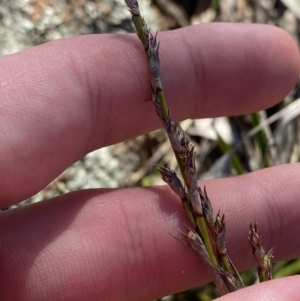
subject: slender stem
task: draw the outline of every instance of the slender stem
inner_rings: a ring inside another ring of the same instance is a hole
[[[139,37],[143,45],[145,45],[147,41],[147,37],[144,32],[143,27],[143,21],[141,17],[139,16],[133,16],[133,22],[135,25],[138,37]],[[147,60],[149,61],[150,57],[150,55],[149,51],[146,51]]]
[[[189,189],[189,187],[185,173],[184,164],[180,156],[174,149],[173,147],[173,151],[175,155],[179,168],[185,184],[188,189]]]
[[[167,122],[168,118],[168,107],[165,96],[163,90],[159,91],[158,92],[158,97],[160,101],[161,108],[163,113],[164,121]]]
[[[145,31],[146,25],[140,14],[135,14],[131,11],[133,15],[133,22],[136,28],[137,34],[143,45],[145,50],[148,64],[151,58],[149,45],[146,44],[149,43],[148,30],[147,28]],[[197,223],[200,232],[203,237],[209,256],[211,261],[214,266],[218,266],[218,262],[214,253],[210,236],[208,232],[208,227],[203,216],[197,218]],[[169,111],[165,95],[162,89],[158,89],[160,90],[155,91],[159,100],[160,105],[163,119],[166,124],[168,121],[169,115]],[[184,158],[182,158],[178,152],[172,147],[183,179],[188,190],[190,189],[185,172]],[[193,211],[188,202],[184,202],[183,206],[187,217],[192,224],[195,225],[195,219]]]
[[[266,276],[264,271],[259,271],[258,275],[259,273],[258,277],[259,275],[259,280],[260,282],[264,282],[267,281]]]
[[[138,37],[139,37],[144,46],[147,42],[147,37],[145,34],[143,27],[143,21],[141,17],[139,16],[133,16],[133,21],[136,27]],[[161,90],[157,92],[163,116],[164,121],[167,122],[168,118],[168,107],[165,95],[163,90]],[[184,170],[184,165],[182,159],[176,151],[172,148],[178,165],[182,176],[187,187],[188,187],[188,185],[186,177]],[[195,225],[196,223],[192,213],[192,210],[190,206],[187,202],[184,202],[183,206],[187,217],[192,224]],[[150,57],[150,52],[148,48],[145,52],[146,54],[147,60],[149,63]]]
[[[212,263],[217,267],[218,263],[216,257],[213,250],[212,244],[205,221],[204,217],[200,217],[197,223],[205,244]],[[144,26],[144,22],[140,15],[138,16],[133,16],[133,21],[135,25],[137,32],[138,36],[145,47],[148,38],[145,33]],[[163,90],[158,90],[157,95],[159,100],[164,121],[167,122],[168,120],[168,114],[169,110]],[[189,185],[185,173],[184,163],[182,159],[173,147],[173,151],[175,156],[182,176],[184,180],[186,186],[189,191]],[[189,204],[186,201],[183,205],[187,217],[192,224],[195,225],[195,220],[192,212],[193,212]],[[145,48],[146,55],[149,64],[150,58],[150,53],[149,48]]]
[[[197,224],[200,229],[203,240],[205,245],[207,249],[207,252],[213,265],[216,266],[218,266],[218,262],[214,253],[210,237],[208,231],[207,226],[205,221],[204,216],[201,216],[197,218]]]
[[[193,214],[191,210],[191,208],[187,202],[185,200],[183,203],[183,208],[184,206],[185,213],[188,219],[194,227],[196,224]]]
[[[232,271],[230,263],[228,259],[225,255],[221,255],[221,260],[225,269],[225,270],[231,274],[233,274]]]

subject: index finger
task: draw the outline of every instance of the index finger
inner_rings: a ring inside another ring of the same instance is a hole
[[[159,127],[159,122],[150,102],[145,104],[144,100],[150,97],[148,74],[143,51],[136,37],[132,35],[96,35],[56,41],[9,56],[1,58],[0,88],[1,95],[0,110],[1,146],[0,153],[1,191],[0,202],[1,206],[12,204],[30,196],[42,188],[72,163],[94,149],[121,141]],[[197,26],[160,34],[161,48],[162,82],[175,120],[187,118],[241,114],[259,110],[271,106],[280,100],[291,90],[297,79],[299,71],[299,56],[297,48],[290,37],[278,28],[262,25],[222,24],[210,24]]]

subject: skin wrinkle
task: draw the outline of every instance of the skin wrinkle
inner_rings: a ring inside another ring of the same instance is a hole
[[[179,74],[183,79],[190,75],[186,71],[186,66],[189,65],[189,56],[185,53],[186,47],[182,44],[180,42],[182,38],[180,34],[176,30],[173,31],[169,41],[170,45],[168,47],[161,38],[161,32],[157,37],[158,41],[160,42],[160,46],[159,50],[161,70],[160,75],[161,81],[168,105],[171,111],[172,116],[174,119],[174,121],[178,121],[178,107],[180,103],[175,99],[178,98],[178,93],[172,84],[177,82]],[[191,86],[188,83],[179,84],[181,91],[186,90],[186,92],[181,98],[185,105],[190,98],[189,94]],[[179,109],[181,112],[187,108],[187,104],[185,106]],[[186,113],[187,118],[191,113]]]
[[[203,87],[206,91],[207,99],[205,100],[208,111],[213,111],[212,108],[214,105],[212,100],[216,99],[220,100],[219,106],[223,108],[222,101],[224,96],[222,90],[225,90],[225,93],[228,94],[227,88],[230,83],[228,79],[232,78],[227,75],[222,77],[223,71],[225,74],[229,72],[225,66],[225,65],[232,60],[232,51],[227,51],[228,43],[222,33],[223,29],[221,28],[214,28],[211,33],[211,35],[204,40],[210,51],[207,51],[204,47],[203,51],[203,56],[202,60],[204,65],[203,69],[205,70],[205,77],[207,81],[206,83],[202,83]],[[211,66],[207,64],[210,60],[214,60],[215,66]],[[235,90],[233,94],[235,99],[236,92]],[[228,114],[227,108],[223,111]],[[215,115],[207,117],[216,117]],[[229,44],[233,44],[230,40]],[[218,50],[222,47],[222,51]],[[224,79],[226,82],[225,84]]]
[[[122,227],[127,229],[125,234],[123,232],[124,237],[122,237],[123,246],[126,246],[124,254],[123,265],[126,266],[130,266],[135,259],[140,260],[139,254],[141,250],[140,246],[140,242],[136,242],[136,232],[134,228],[139,224],[143,224],[141,220],[140,223],[136,220],[131,219],[127,210],[122,210],[124,204],[120,203],[121,208],[118,210],[122,211],[123,219]],[[130,268],[128,269],[124,268],[124,279],[123,292],[129,301],[133,298],[131,296],[132,294],[130,284],[132,270]]]
[[[264,244],[267,253],[272,247],[273,246],[269,246],[268,241],[274,241],[276,237],[276,231],[272,231],[272,225],[275,224],[271,221],[274,219],[274,214],[276,214],[272,208],[272,204],[267,202],[264,206],[266,206],[266,208],[264,208],[264,214],[263,218],[265,223],[267,224],[266,228],[269,229],[268,234],[269,235],[264,235],[264,233],[261,233],[263,238]],[[259,196],[268,195],[269,193],[265,191],[270,189],[266,189],[266,187],[265,182],[259,181],[255,181],[255,194],[254,198],[257,199],[261,197]],[[249,221],[250,222],[257,222],[258,224],[258,229],[260,226],[260,221],[255,218],[255,214],[254,213]],[[249,200],[249,204],[251,204],[251,200]]]
[[[150,286],[151,292],[153,296],[159,297],[158,290],[162,290],[163,288],[169,286],[167,285],[168,279],[163,278],[164,272],[164,265],[161,259],[157,254],[159,254],[159,251],[161,247],[161,241],[155,237],[154,241],[151,247],[153,247],[152,258],[155,257],[155,260],[152,260],[149,265],[148,263],[148,268],[146,271],[148,270],[147,277],[146,285]],[[168,233],[162,233],[159,235],[163,235],[167,237]],[[145,233],[147,233],[146,230]],[[167,239],[166,242],[167,244]]]
[[[89,113],[86,119],[86,123],[89,127],[88,134],[86,138],[86,143],[82,144],[85,147],[82,153],[82,156],[91,151],[89,148],[92,138],[92,134],[96,126],[100,121],[96,119],[100,116],[100,108],[102,103],[95,100],[102,99],[101,95],[103,94],[101,84],[97,85],[98,89],[93,89],[95,79],[93,75],[90,71],[90,68],[94,62],[94,58],[88,66],[81,63],[85,59],[77,50],[75,47],[75,52],[67,53],[68,60],[66,60],[69,64],[71,70],[75,71],[75,76],[77,83],[75,86],[80,86],[84,91],[84,97],[82,97],[82,102],[87,99],[87,110]],[[92,58],[100,56],[99,57],[100,60],[102,52],[98,50],[92,55]],[[92,49],[88,49],[89,52],[93,53]],[[110,111],[108,115],[102,114],[104,116],[110,116]],[[99,135],[100,140],[104,135]],[[110,102],[105,103],[110,105]],[[105,144],[105,141],[100,142]],[[81,67],[84,66],[84,68]],[[74,82],[74,80],[71,81]]]
[[[157,263],[152,260],[149,260],[147,257],[148,250],[144,251],[144,248],[140,248],[139,254],[141,251],[141,256],[145,258],[138,267],[142,272],[142,276],[137,279],[135,286],[140,288],[140,293],[135,296],[135,298],[139,299],[138,295],[140,295],[141,300],[145,294],[145,290],[151,292],[151,295],[156,295],[156,290],[158,286],[157,279],[159,279],[161,274],[162,273],[156,273],[154,272],[158,270],[158,266]],[[127,288],[130,293],[131,291],[132,293],[131,283],[130,285],[129,283]],[[133,297],[131,293],[129,298],[128,299],[128,300],[132,300],[134,296]],[[129,280],[131,275],[129,272]]]
[[[76,81],[75,86],[79,86],[82,87],[84,96],[82,99],[86,99],[90,106],[86,106],[89,111],[89,118],[86,118],[87,122],[86,123],[89,127],[88,134],[86,139],[86,143],[82,144],[86,147],[84,147],[82,156],[88,152],[88,144],[91,138],[92,129],[95,127],[95,116],[99,115],[97,111],[95,110],[96,106],[94,106],[92,87],[90,74],[88,69],[81,68],[80,62],[82,58],[80,54],[75,47],[74,52],[67,52],[65,55],[67,59],[66,60],[67,64],[72,72],[70,72],[72,75],[72,82]],[[96,90],[100,92],[100,89]]]
[[[99,82],[99,88],[98,97],[89,100],[91,106],[90,107],[91,116],[92,120],[92,124],[85,148],[86,154],[99,148],[95,144],[95,136],[98,136],[97,144],[108,145],[107,138],[110,136],[112,124],[113,101],[101,102],[102,99],[111,99],[111,94],[103,88],[103,84]],[[101,116],[101,122],[103,125],[99,128],[100,118]],[[105,111],[107,114],[100,113]]]
[[[42,90],[47,90],[47,97],[50,98],[50,97],[54,99],[57,98],[57,94],[65,94],[66,92],[72,90],[67,86],[74,86],[77,90],[78,84],[73,84],[76,77],[70,76],[71,72],[67,72],[72,69],[70,69],[70,56],[60,52],[61,61],[66,62],[65,65],[66,66],[65,70],[67,70],[66,74],[64,77],[64,85],[59,84],[54,86],[55,88],[53,89],[46,84],[47,81],[42,80],[42,85],[46,85],[44,87],[39,84],[38,87]],[[63,107],[67,107],[72,109],[67,111],[63,109],[57,112],[56,116],[55,121],[60,124],[59,129],[63,133],[61,126],[66,118],[71,119],[69,112],[71,111],[73,117],[72,121],[75,125],[77,120],[80,120],[80,116],[82,112],[78,110],[79,106],[78,103],[71,102],[69,105],[64,102],[59,100],[59,105]],[[44,114],[35,114],[35,119],[37,123],[37,118],[45,119]],[[46,102],[39,101],[39,105],[40,103],[46,109],[41,110],[45,112],[48,105]],[[42,72],[42,78],[47,78],[47,73]],[[52,137],[50,138],[54,138],[58,133],[49,133]],[[51,78],[55,78],[55,74],[52,74]],[[72,82],[70,84],[69,78],[72,78]],[[79,128],[83,128],[79,122]],[[68,126],[65,126],[65,129],[68,130]],[[49,113],[49,119],[51,116]],[[65,56],[67,58],[65,61]],[[75,132],[78,134],[78,131]],[[77,113],[76,115],[73,113]],[[53,120],[50,121],[53,122]]]
[[[159,257],[158,260],[153,260],[153,256],[151,254],[151,258],[148,257],[149,255],[145,257],[146,264],[148,261],[149,274],[152,275],[153,287],[157,287],[154,296],[157,296],[157,291],[160,291],[163,287],[164,282],[168,282],[169,281],[162,276],[164,275],[162,267],[158,274],[157,272],[158,266],[164,266],[164,264]],[[148,244],[144,246],[141,244],[140,248],[134,245],[134,249],[139,250],[145,255],[150,253],[153,254],[158,254],[162,242],[155,242],[156,240],[160,241],[160,236],[165,234],[168,239],[169,237],[168,233],[163,233],[160,235],[155,236],[149,241],[150,245]],[[136,299],[142,300],[142,296],[144,296],[146,291],[149,291],[149,284],[144,281],[145,285],[141,287],[137,282],[135,286],[140,289],[136,294]],[[143,237],[149,233],[158,233],[155,229],[148,228],[150,229],[145,228],[147,229],[143,229]],[[155,220],[155,225],[162,224],[166,220],[165,218],[161,219]],[[149,205],[156,201],[152,198],[147,200],[147,202]],[[142,274],[137,279],[143,278],[144,271],[146,267],[141,268]],[[178,219],[169,221],[173,224],[175,221],[177,225]],[[148,210],[138,210],[144,212],[148,212]],[[137,257],[139,258],[142,256],[137,253]],[[135,236],[136,226],[133,233]],[[177,199],[175,203],[179,203]],[[141,223],[137,223],[137,225],[141,225]],[[132,301],[132,298],[127,299]],[[148,226],[146,224],[143,228]],[[144,220],[142,224],[145,224]],[[134,237],[131,234],[130,237]],[[164,246],[166,243],[164,241]],[[181,206],[180,204],[177,205]]]
[[[149,281],[145,282],[144,291],[142,293],[140,298],[136,298],[142,300],[142,296],[149,290],[149,282],[150,284],[151,290],[153,298],[158,298],[162,296],[159,292],[165,289],[166,291],[166,295],[171,294],[173,290],[170,287],[170,276],[165,276],[164,272],[166,268],[164,265],[164,261],[158,256],[156,256],[157,258],[156,260],[152,260],[152,265],[149,265],[148,273],[148,277]],[[178,240],[177,242],[175,238],[170,232],[166,233],[161,233],[160,236],[163,235],[167,239],[163,242],[163,246],[166,247],[170,244],[170,234],[171,236],[171,241],[174,240],[173,243],[175,242],[177,248],[183,248]],[[154,251],[153,249],[153,254],[159,254],[159,249],[161,248],[162,242],[157,239],[158,241],[156,244],[154,240],[153,246],[157,245]],[[175,265],[169,266],[169,270],[170,269],[174,271],[173,275],[182,275],[182,269],[177,271],[176,267],[176,263],[173,264]],[[172,232],[181,239],[180,233],[176,231],[175,227],[171,232]],[[190,252],[185,249],[184,251]],[[156,237],[159,238],[158,234]]]
[[[274,207],[271,203],[267,203],[267,207],[264,211],[264,217],[266,221],[267,225],[267,229],[269,229],[267,236],[266,233],[261,233],[263,238],[263,242],[266,253],[267,252],[273,248],[271,241],[275,241],[276,240],[278,235],[276,229],[279,228],[283,228],[282,219],[280,215],[280,212],[275,212],[277,211],[272,208]],[[274,250],[274,256],[276,256],[276,254],[280,255],[280,249],[275,250],[277,251]],[[275,225],[274,220],[276,220],[276,228]],[[259,228],[259,223],[258,226]]]
[[[184,49],[185,56],[189,58],[189,60],[191,67],[191,71],[189,76],[193,79],[193,81],[192,85],[194,88],[194,100],[192,104],[192,108],[193,108],[191,112],[198,112],[202,110],[206,102],[204,97],[203,99],[203,95],[206,93],[201,93],[203,88],[203,86],[205,90],[205,86],[203,83],[203,76],[205,68],[203,68],[203,65],[205,65],[204,61],[203,61],[201,53],[201,49],[199,49],[196,54],[193,50],[193,47],[191,47],[191,42],[187,37],[183,35],[181,38],[183,41],[180,43]],[[201,62],[197,65],[192,62]]]
[[[119,99],[116,95],[115,90],[120,88],[120,83],[124,77],[124,73],[118,72],[117,68],[114,73],[114,80],[116,83],[114,89],[110,89],[111,82],[104,81],[104,83],[99,82],[99,87],[101,87],[102,93],[101,92],[102,98],[94,99],[93,100],[95,108],[98,106],[95,126],[91,135],[91,141],[88,147],[89,151],[95,150],[100,146],[98,141],[96,145],[92,140],[95,140],[95,136],[99,136],[99,124],[104,124],[104,130],[100,131],[103,137],[101,145],[104,146],[111,144],[111,142],[108,142],[111,137],[111,133],[123,132],[123,127],[117,126],[116,128],[115,115],[120,109]],[[136,49],[139,47],[134,47],[138,52],[133,59],[132,50],[127,47],[128,43],[128,39],[124,40],[124,35],[109,35],[108,39],[110,43],[105,42],[103,46],[102,53],[109,53],[108,57],[103,58],[104,63],[108,60],[115,61],[115,58],[120,56],[119,52],[123,52],[118,64],[114,65],[118,68],[121,66],[125,66],[134,59],[138,62],[130,66],[125,74],[126,80],[129,78],[137,79],[143,84],[134,84],[138,87],[143,87],[147,83],[148,73],[144,74],[143,68],[139,62],[142,62],[145,67],[146,63],[144,57],[142,57],[142,61],[139,57],[144,56],[142,49]],[[99,110],[99,104],[102,102],[106,104],[103,110]],[[110,70],[106,69],[107,71],[101,70],[104,78],[108,79],[105,74]],[[127,85],[123,85],[123,90],[127,89],[129,92]],[[133,38],[133,44],[140,46]],[[127,38],[135,35],[126,35]],[[124,97],[123,102],[126,102],[126,97]],[[121,47],[120,43],[126,43]],[[107,119],[103,121],[103,117]],[[130,85],[129,89],[131,89]]]
[[[197,72],[195,68],[193,68],[194,74],[199,76],[196,85],[197,83],[197,93],[195,93],[199,96],[197,97],[198,101],[195,103],[199,105],[195,107],[196,112],[203,110],[206,110],[208,105],[207,101],[209,92],[208,91],[205,84],[207,77],[207,70],[203,54],[200,47],[198,53],[197,51],[197,56],[199,61],[202,62],[200,69],[201,70]],[[196,76],[195,79],[197,78]]]
[[[88,93],[90,97],[89,101],[90,105],[90,112],[92,120],[92,123],[89,137],[87,141],[86,148],[87,153],[96,149],[98,147],[93,147],[94,142],[93,141],[95,136],[98,135],[98,140],[101,145],[107,145],[107,136],[108,138],[112,129],[106,125],[112,125],[112,119],[113,105],[115,101],[110,98],[112,98],[112,94],[106,82],[102,80],[94,79],[92,74],[90,78],[88,89]],[[106,58],[104,56],[105,51],[109,45],[103,44],[103,48],[97,50],[97,54],[95,56],[100,60],[105,62]],[[108,70],[107,66],[102,62],[100,71],[104,78]],[[97,89],[93,89],[94,83],[91,82],[95,80],[97,83]],[[98,126],[101,122],[103,125],[100,130]],[[105,102],[101,100],[107,99],[108,100]],[[102,41],[99,39],[99,43]]]
[[[69,109],[71,106],[73,113],[77,113],[79,116],[82,112],[74,107],[74,102],[66,103],[61,101],[59,95],[64,95],[65,97],[66,92],[70,93],[70,91],[75,94],[70,96],[71,99],[77,96],[78,92],[84,95],[78,99],[85,99],[85,91],[81,91],[82,87],[84,88],[86,84],[82,84],[84,77],[79,74],[84,70],[79,70],[80,66],[79,59],[74,57],[73,50],[71,53],[67,47],[68,43],[68,40],[57,41],[57,49],[52,45],[50,46],[51,42],[40,46],[36,46],[36,48],[41,47],[42,49],[42,57],[47,53],[47,47],[53,48],[54,54],[49,67],[48,65],[49,63],[41,67],[45,68],[36,68],[37,70],[42,72],[42,76],[40,82],[37,86],[37,92],[40,90],[44,91],[45,89],[47,92],[47,97],[55,99],[63,106],[67,107]],[[64,67],[65,72],[63,74],[63,82],[58,82],[56,74],[56,65],[62,66],[61,65],[63,62],[65,69]],[[49,86],[48,82],[49,81],[49,73],[51,74],[50,79],[54,81],[54,85]],[[59,47],[63,47],[63,51],[59,51]],[[75,66],[77,61],[78,67],[76,68]],[[46,103],[43,105],[48,106],[48,104]],[[75,50],[75,56],[77,53]],[[73,71],[76,71],[74,75]],[[75,92],[74,93],[74,88],[75,87]],[[22,81],[20,78],[20,82]],[[33,96],[37,94],[35,93]]]
[[[282,211],[280,212],[276,212],[275,208],[272,209],[274,216],[270,216],[270,222],[271,226],[270,227],[274,228],[274,225],[278,225],[277,226],[275,231],[271,232],[271,236],[267,236],[268,240],[274,241],[272,240],[277,239],[278,239],[277,232],[276,230],[281,228],[285,228],[287,223],[288,223],[287,219],[291,219],[292,221],[292,217],[295,221],[295,226],[297,223],[297,218],[299,221],[299,217],[297,217],[297,210],[291,209],[289,215],[288,211],[286,214]],[[291,241],[291,240],[288,234],[280,236],[280,240],[281,242],[278,246],[274,252],[274,256],[276,261],[278,261],[277,257],[278,257],[282,258],[284,253],[285,253],[285,245],[288,243],[294,246],[296,252],[296,244],[299,243],[299,239],[296,234],[292,237],[294,241]],[[293,206],[289,206],[288,202],[287,201],[286,205],[287,209],[288,207],[293,208]],[[280,201],[282,200],[278,199],[277,203],[282,202]],[[269,244],[269,246],[273,247],[273,246]],[[285,194],[283,194],[284,198]]]
[[[152,295],[157,297],[158,298],[160,294],[157,292],[162,290],[167,287],[168,287],[168,283],[169,279],[165,279],[167,278],[163,276],[164,274],[164,269],[162,261],[158,258],[153,265],[154,265],[154,268],[151,269],[155,272],[150,273],[149,271],[148,279],[147,283],[150,283],[151,291]]]
[[[273,203],[280,203],[282,199],[284,199],[285,194],[284,191],[284,186],[278,193],[274,195],[272,204],[271,202],[266,204],[267,208],[264,211],[264,217],[267,222],[267,229],[269,229],[268,235],[264,235],[262,232],[263,237],[267,237],[264,239],[264,243],[267,248],[266,252],[273,247],[269,242],[278,239],[277,230],[278,229],[284,228],[286,223],[286,219],[282,217],[282,211],[277,211]],[[266,182],[256,181],[256,187],[259,187],[258,191],[261,191],[261,195],[265,194],[270,196],[274,190],[274,183],[270,182]],[[286,244],[286,239],[285,235],[280,236],[281,244],[279,244],[279,248],[277,247],[274,251],[275,261],[277,256],[282,256],[283,252],[284,245]],[[289,200],[286,200],[286,207],[289,208],[288,204]]]
[[[158,283],[157,283],[159,279],[162,279],[161,274],[163,271],[163,269],[160,269],[161,265],[156,263],[149,266],[146,262],[146,264],[144,268],[145,274],[144,281],[141,280],[140,284],[145,286],[144,287],[148,286],[147,287],[147,291],[149,291],[151,295],[156,296],[157,294],[156,290],[157,292]],[[165,285],[164,281],[161,285],[162,287]],[[146,292],[143,292],[143,296],[145,293]]]
[[[140,276],[136,278],[136,282],[135,286],[141,288],[140,294],[142,298],[145,293],[143,287],[149,292],[149,286],[157,288],[157,284],[155,280],[158,279],[162,272],[158,274],[155,273],[157,266],[156,261],[154,262],[152,258],[149,258],[149,250],[151,250],[151,254],[155,254],[157,253],[156,249],[155,236],[152,244],[144,245],[143,242],[143,236],[148,234],[145,234],[152,230],[150,228],[147,232],[147,224],[143,228],[143,235],[140,240],[136,241],[135,239],[132,240],[131,247],[127,249],[130,253],[125,261],[127,265],[127,263],[138,262],[137,267],[140,271]],[[126,238],[130,240],[137,235],[136,234],[137,228],[143,225],[143,221],[141,217],[138,217],[133,224],[132,217],[130,220],[129,211],[127,219],[129,231],[125,234],[129,236]],[[128,291],[128,300],[133,300],[132,291],[132,282],[126,285],[126,291]],[[128,269],[128,273],[126,278],[126,282],[132,278],[131,269]],[[147,277],[150,282],[146,281]],[[138,294],[134,297],[138,298]],[[145,272],[148,276],[145,277]]]
[[[185,115],[189,118],[193,116],[195,112],[195,109],[198,105],[197,93],[191,92],[199,89],[197,84],[198,78],[194,76],[195,69],[197,69],[199,60],[198,57],[193,63],[192,59],[194,50],[188,46],[192,42],[179,32],[175,32],[174,37],[170,43],[172,45],[167,48],[163,42],[161,44],[161,63],[163,64],[170,56],[168,48],[170,48],[177,53],[172,55],[173,59],[176,63],[168,64],[166,70],[162,70],[161,74],[162,82],[166,96],[170,95],[172,97],[167,97],[167,101],[171,109],[172,115],[175,122],[180,121],[181,117],[178,117],[176,106],[178,107],[179,101],[175,102],[176,98],[178,99],[178,92],[177,95],[173,88],[169,88],[171,82],[175,82],[180,87],[182,92],[180,97],[186,105],[181,110],[186,112]],[[180,84],[175,76],[175,74],[180,74],[183,79]],[[165,75],[170,73],[174,74],[173,77],[169,76],[165,81]]]

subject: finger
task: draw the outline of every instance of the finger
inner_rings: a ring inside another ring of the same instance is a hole
[[[1,133],[0,166],[0,205],[5,206],[24,199],[40,190],[68,166],[91,150],[135,136],[161,126],[150,102],[145,103],[145,99],[151,97],[144,54],[135,35],[94,35],[53,42],[9,56],[1,58],[0,87],[1,91],[0,122]],[[170,106],[176,119],[246,113],[269,107],[283,98],[291,89],[297,79],[299,71],[299,57],[298,50],[289,36],[278,28],[263,25],[225,24],[212,24],[192,27],[160,34],[161,48],[162,79]]]
[[[149,300],[193,287],[205,283],[209,279],[199,260],[173,237],[182,238],[178,230],[186,231],[186,224],[181,203],[168,187],[107,190],[91,190],[71,193],[58,198],[2,213],[0,221],[1,252],[0,289],[3,300],[33,301],[58,300],[70,300],[74,301],[103,299],[108,300]],[[243,270],[255,266],[251,248],[247,240],[250,221],[256,221],[263,238],[266,251],[274,248],[275,260],[294,258],[300,255],[300,238],[298,234],[299,209],[299,164],[276,167],[234,178],[204,181],[201,186],[205,184],[215,212],[219,210],[224,213],[227,230],[227,249],[233,261],[239,269]]]
[[[242,290],[232,293],[216,300],[221,301],[233,301],[237,300],[250,301],[254,301],[258,300],[265,301],[279,301],[294,300],[298,300],[299,296],[299,292],[300,276],[295,276],[293,277],[289,277],[281,279],[278,279],[271,281],[252,286]]]

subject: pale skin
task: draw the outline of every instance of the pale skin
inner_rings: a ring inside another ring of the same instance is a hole
[[[145,301],[203,284],[209,280],[200,262],[171,235],[179,235],[177,228],[182,228],[186,221],[180,202],[168,187],[108,189],[77,191],[48,201],[1,213],[0,218],[1,259],[0,272],[0,300],[35,301],[67,301],[100,300]],[[144,54],[136,35],[94,35],[56,41],[0,58],[0,173],[0,206],[5,207],[22,201],[40,190],[72,163],[92,150],[124,140],[158,128],[160,124],[150,101],[144,102],[151,97]],[[216,116],[244,114],[270,107],[284,98],[297,81],[300,66],[298,49],[289,35],[277,28],[261,25],[213,24],[192,27],[159,34],[163,86],[175,120]],[[300,256],[299,222],[300,218],[299,200],[300,164],[290,164],[267,169],[242,176],[204,182],[215,210],[219,209],[226,214],[229,252],[238,269],[245,270],[255,265],[247,239],[249,222],[257,221],[267,249],[273,248],[276,261]],[[222,301],[249,300],[298,300],[300,279],[296,276],[260,284],[223,297]]]

